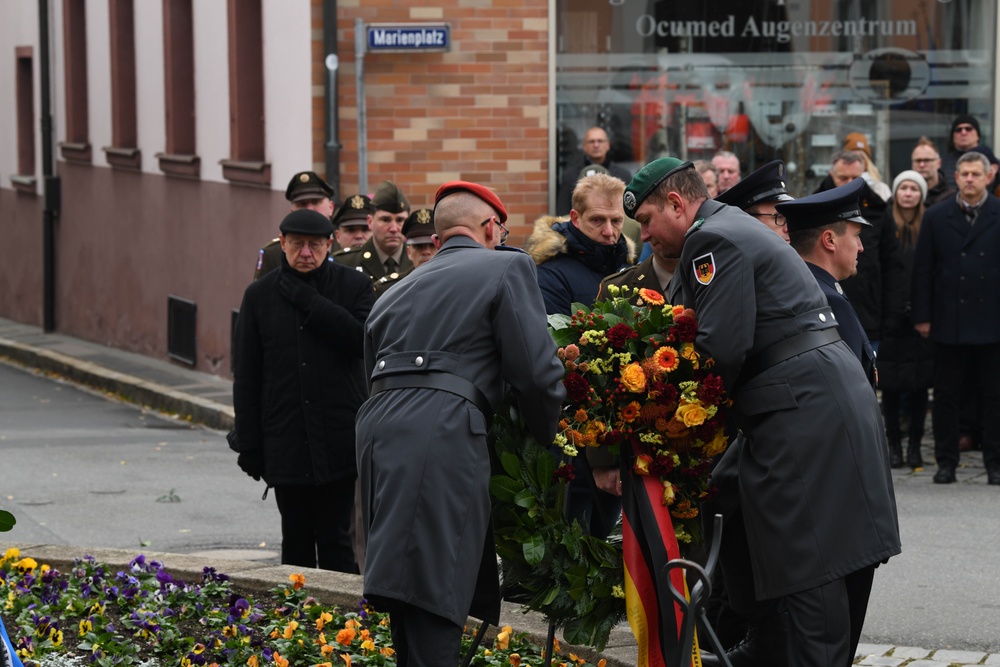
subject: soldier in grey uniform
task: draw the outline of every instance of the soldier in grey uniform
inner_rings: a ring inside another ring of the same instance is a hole
[[[741,506],[753,576],[753,600],[733,598],[749,587],[726,579],[734,609],[752,614],[755,601],[782,598],[779,613],[754,619],[753,652],[741,651],[739,664],[843,666],[851,664],[862,626],[875,567],[900,551],[899,532],[884,432],[876,394],[849,347],[840,339],[832,312],[812,274],[793,249],[778,236],[737,209],[707,198],[707,188],[691,163],[663,157],[645,166],[631,181],[624,195],[623,208],[680,263],[673,279],[683,302],[698,314],[698,351],[711,357],[734,402],[732,415],[740,433],[712,473],[719,490],[717,509],[730,521],[734,509]]]
[[[369,276],[376,283],[383,277],[401,273],[412,268],[412,263],[406,255],[403,248],[405,239],[402,233],[402,227],[410,211],[410,204],[399,188],[390,181],[384,181],[376,190],[371,200],[374,211],[368,218],[368,223],[372,233],[367,242],[358,248],[346,249],[334,256],[334,261],[340,264],[357,270]]]
[[[486,437],[495,407],[500,404],[506,384],[512,389],[533,436],[540,442],[552,442],[565,393],[562,383],[563,370],[547,330],[544,306],[530,256],[515,249],[495,249],[507,212],[496,194],[479,184],[457,181],[443,184],[436,194],[435,225],[442,245],[437,256],[396,285],[377,301],[365,327],[365,364],[371,371],[371,397],[362,407],[357,420],[357,449],[368,550],[364,584],[364,597],[390,614],[393,639],[399,665],[457,665],[462,628],[469,614],[495,624],[499,618],[499,584],[489,496],[490,465]]]
[[[285,197],[291,204],[291,210],[309,209],[321,213],[329,219],[334,214],[334,189],[314,172],[305,171],[294,174],[286,188]],[[253,278],[255,280],[274,269],[281,266],[281,259],[284,255],[278,238],[274,238],[259,250],[257,262]],[[331,248],[331,254],[340,248],[335,243]]]

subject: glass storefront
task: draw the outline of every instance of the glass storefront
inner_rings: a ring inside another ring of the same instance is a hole
[[[942,155],[946,152],[951,121],[957,114],[973,114],[980,122],[983,143],[992,146],[997,3],[993,0],[574,0],[557,0],[556,121],[559,184],[584,165],[580,144],[588,127],[603,126],[612,141],[611,158],[633,172],[649,161],[665,154],[690,159],[708,159],[719,150],[730,150],[739,157],[744,174],[775,158],[787,162],[789,190],[799,196],[812,192],[827,173],[832,154],[841,148],[849,132],[865,133],[884,179],[910,166],[910,152],[921,135],[933,139]]]

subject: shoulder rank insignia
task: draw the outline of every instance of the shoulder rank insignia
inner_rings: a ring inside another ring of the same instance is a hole
[[[704,218],[699,218],[693,222],[689,228],[685,233],[685,237],[696,231],[704,224],[705,220]]]
[[[716,268],[713,253],[708,253],[692,260],[692,265],[696,281],[703,285],[707,285],[711,283],[716,273]]]

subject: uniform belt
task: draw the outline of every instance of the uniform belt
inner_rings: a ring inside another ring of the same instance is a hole
[[[815,330],[803,332],[774,344],[749,358],[742,368],[736,383],[737,388],[766,370],[784,361],[816,348],[841,340],[837,327],[831,327],[823,330]]]
[[[406,373],[383,376],[373,381],[371,389],[371,395],[392,389],[413,388],[422,388],[439,390],[448,392],[458,396],[474,404],[484,416],[488,430],[491,425],[494,412],[489,401],[483,392],[473,383],[459,376],[447,372],[434,371],[423,373]]]

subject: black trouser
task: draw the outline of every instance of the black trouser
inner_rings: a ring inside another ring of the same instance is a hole
[[[939,466],[956,467],[959,462],[959,444],[963,389],[968,384],[972,384],[981,395],[985,408],[982,415],[983,421],[982,446],[984,466],[988,469],[1000,469],[1000,383],[1000,343],[985,345],[935,345],[935,375],[932,417],[935,445],[935,456]]]
[[[781,599],[788,615],[788,665],[795,667],[849,667],[853,662],[866,614],[875,567],[869,566],[819,587],[786,596]]]
[[[919,444],[923,437],[928,403],[928,389],[917,389],[905,392],[889,390],[882,390],[882,404],[887,436],[890,442],[902,442],[903,438],[900,427],[901,398],[905,394],[908,398],[906,407],[909,417],[908,438],[909,442]]]
[[[390,618],[390,625],[397,667],[437,667],[458,665],[460,661],[462,627],[442,617],[405,602],[397,601],[388,601],[386,605]]]
[[[359,570],[355,558],[350,530],[353,515],[355,488],[355,477],[350,477],[333,483],[318,485],[283,485],[274,487],[275,497],[281,517],[282,537],[281,563],[357,574]]]

